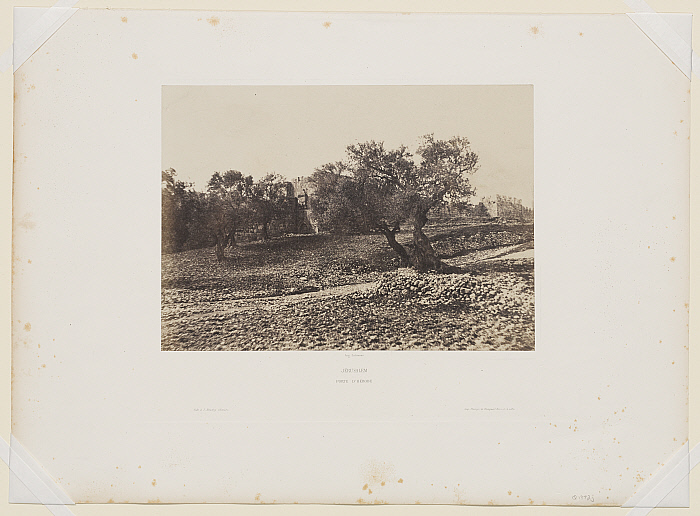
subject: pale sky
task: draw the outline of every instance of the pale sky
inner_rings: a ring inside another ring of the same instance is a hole
[[[392,149],[404,144],[414,153],[423,134],[434,133],[439,140],[461,135],[470,139],[472,150],[480,156],[480,170],[469,178],[477,192],[472,201],[499,194],[522,199],[525,206],[533,207],[534,155],[533,87],[529,85],[503,86],[162,86],[162,169],[175,168],[179,179],[194,183],[197,190],[204,190],[208,180],[215,171],[238,170],[257,179],[269,173],[277,173],[289,179],[311,175],[314,169],[326,163],[345,159],[345,147],[351,144],[372,140],[385,142],[385,148]]]

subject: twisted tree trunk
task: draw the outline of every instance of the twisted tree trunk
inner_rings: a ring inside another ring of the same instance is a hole
[[[220,262],[225,260],[225,255],[224,250],[225,246],[222,239],[221,239],[217,236],[215,248],[216,259]]]
[[[395,234],[398,230],[398,228],[390,229],[385,227],[380,230],[385,236],[391,248],[398,254],[400,261],[400,267],[408,267],[411,263],[411,259],[408,253],[404,247],[396,241]]]
[[[437,256],[427,236],[423,233],[422,229],[427,223],[427,213],[420,212],[414,217],[413,224],[413,233],[414,255],[412,261],[412,265],[420,271],[439,270],[443,269],[443,263]]]
[[[228,232],[222,230],[218,230],[215,235],[216,242],[215,247],[215,252],[216,258],[218,262],[224,261],[225,257],[225,248],[235,243],[235,231],[232,230]]]

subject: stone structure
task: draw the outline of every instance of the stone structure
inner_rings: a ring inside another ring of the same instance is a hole
[[[310,209],[309,204],[309,198],[312,194],[314,192],[314,188],[309,177],[298,177],[292,181],[294,193],[298,201],[299,205],[305,209]]]
[[[298,226],[297,233],[318,233],[318,226],[313,216],[309,201],[310,197],[314,191],[314,188],[309,177],[298,177],[291,181],[288,185],[288,197],[293,197],[297,208]]]
[[[527,207],[522,205],[522,200],[510,197],[500,195],[496,195],[495,198],[489,197],[482,198],[479,207],[483,205],[487,213],[490,217],[512,220],[531,221],[534,219],[534,212],[532,208]],[[477,211],[484,211],[482,209]]]

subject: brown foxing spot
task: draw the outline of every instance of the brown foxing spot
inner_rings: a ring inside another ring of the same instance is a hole
[[[31,219],[31,215],[27,212],[21,219],[17,220],[17,224],[20,228],[31,230],[29,229],[33,229],[37,226],[36,225]]]
[[[147,500],[147,503],[150,504],[156,504],[160,503],[160,500],[161,499],[157,498],[152,500],[151,499]]]
[[[385,485],[385,481],[382,481],[381,484],[381,486],[384,486]]]
[[[42,364],[41,368],[42,366],[42,368],[46,368],[46,364]]]
[[[372,490],[370,489],[368,489],[368,494],[372,494]]]
[[[24,326],[24,330],[28,332],[31,331],[31,325],[28,321]]]
[[[152,485],[153,486],[155,487],[157,483],[155,478],[154,480],[153,478]]]
[[[362,490],[367,490],[368,488],[368,484],[365,484],[362,488]]]
[[[540,28],[537,26],[532,26],[529,30],[532,35],[538,35],[540,32]]]
[[[137,58],[138,60],[138,55],[136,53],[132,53],[131,57],[136,60]]]
[[[113,499],[111,498],[110,498],[107,503],[115,503]]]
[[[582,36],[584,35],[583,32],[579,32],[579,36],[583,37]]]
[[[128,21],[127,17],[121,17],[121,20],[123,23],[127,23]]]
[[[383,482],[391,481],[394,477],[394,469],[392,465],[384,461],[371,460],[364,465],[364,475],[367,486],[375,486],[379,485]]]
[[[509,496],[512,495],[512,491],[508,491],[508,494]]]
[[[256,502],[257,501],[260,501],[261,493],[257,493],[255,497]]]
[[[322,24],[325,28],[330,28],[330,27],[332,23],[333,22],[327,21]]]
[[[399,478],[398,481],[398,483],[403,483],[403,479],[401,478]]]
[[[220,22],[219,18],[212,16],[206,20],[210,25],[215,26],[219,24]]]
[[[675,257],[671,257],[670,260],[671,262],[675,262],[676,258]]]

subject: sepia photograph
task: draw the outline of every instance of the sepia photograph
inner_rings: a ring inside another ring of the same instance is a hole
[[[533,351],[535,347],[534,216],[534,94],[533,85],[437,86],[193,86],[162,86],[161,281],[161,351],[271,351],[372,350]]]

